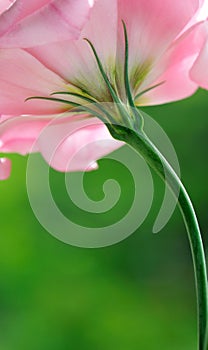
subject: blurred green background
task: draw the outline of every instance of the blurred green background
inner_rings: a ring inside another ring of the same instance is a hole
[[[132,235],[124,241],[111,247],[99,249],[83,249],[70,246],[58,241],[41,227],[30,208],[25,185],[27,158],[14,155],[12,177],[8,180],[0,183],[1,200],[0,201],[1,224],[0,247],[0,350],[66,350],[70,349],[111,350],[144,350],[192,350],[196,349],[196,307],[193,270],[188,242],[183,222],[180,214],[177,209],[168,224],[159,234],[152,234],[152,227],[161,204],[164,186],[158,178],[154,175],[155,191],[153,206],[143,225]],[[204,242],[207,247],[208,201],[207,177],[208,173],[207,155],[208,141],[208,93],[202,90],[187,100],[158,107],[145,108],[144,111],[158,121],[173,143],[179,158],[183,180],[191,196],[197,211],[203,233]],[[128,195],[119,206],[120,210],[126,210],[126,205],[131,199],[133,188],[131,181],[126,181],[126,170],[110,161],[100,160],[100,170],[85,175],[85,188],[90,197],[95,200],[102,198],[102,182],[110,175],[114,174]],[[64,186],[64,175],[51,171],[51,179],[55,200],[65,214],[74,216],[74,220],[84,220],[90,226],[95,224],[93,215],[81,215],[68,199]],[[101,219],[107,222],[115,214],[111,211]]]

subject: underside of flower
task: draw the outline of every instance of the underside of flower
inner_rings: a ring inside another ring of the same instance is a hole
[[[163,84],[164,82],[154,85],[149,88],[137,93],[138,87],[142,82],[151,68],[151,63],[145,63],[142,67],[138,66],[133,67],[129,73],[129,48],[127,31],[125,23],[122,20],[125,42],[125,47],[124,62],[116,66],[110,65],[111,67],[110,74],[106,72],[102,63],[92,42],[88,39],[84,38],[92,51],[99,71],[99,78],[104,89],[92,93],[91,88],[92,82],[89,82],[88,86],[83,85],[81,81],[77,80],[77,83],[69,84],[66,85],[66,91],[61,91],[53,92],[50,97],[45,97],[37,96],[29,97],[25,100],[38,99],[53,101],[62,103],[66,105],[66,110],[78,113],[85,113],[98,118],[108,125],[119,124],[129,128],[138,130],[142,128],[143,124],[142,117],[137,107],[137,102],[140,97],[147,92]]]

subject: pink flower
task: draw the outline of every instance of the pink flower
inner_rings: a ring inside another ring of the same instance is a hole
[[[84,114],[73,115],[68,106],[55,102],[35,99],[25,102],[26,98],[33,96],[49,97],[51,93],[59,91],[78,92],[98,102],[111,102],[107,87],[101,75],[91,49],[83,38],[87,38],[93,43],[110,81],[122,101],[126,102],[123,74],[124,50],[124,39],[122,21],[126,24],[129,42],[129,73],[131,88],[136,105],[149,105],[163,103],[181,99],[193,94],[199,86],[208,89],[207,61],[208,57],[208,25],[206,19],[208,12],[207,1],[197,0],[147,0],[99,0],[95,1],[89,0],[2,0],[0,7],[0,112],[2,116],[0,120],[0,153],[15,152],[25,154],[35,151],[41,152],[44,158],[56,169],[66,172],[69,159],[82,147],[89,144],[69,170],[82,170],[96,167],[96,160],[105,154],[121,146],[121,143],[112,139],[104,124],[94,117]],[[36,139],[36,149],[30,148]],[[105,140],[104,144],[99,147],[99,140]],[[73,102],[80,102],[79,98],[73,97]],[[46,125],[48,130],[40,136]],[[57,120],[57,114],[64,116]],[[63,94],[57,96],[63,99]]]

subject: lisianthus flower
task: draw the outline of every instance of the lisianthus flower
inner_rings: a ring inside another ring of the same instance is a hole
[[[68,104],[63,104],[49,100],[51,93],[60,92],[59,98],[63,98],[62,92],[72,93],[67,98],[74,103],[83,103],[85,96],[98,103],[113,102],[105,82],[101,74],[91,47],[84,38],[88,39],[95,49],[108,79],[120,101],[127,103],[123,70],[124,62],[124,35],[122,23],[125,23],[128,37],[129,53],[129,77],[131,92],[136,106],[159,104],[181,99],[193,94],[199,86],[208,88],[207,62],[208,56],[208,46],[207,1],[197,0],[174,1],[170,0],[99,0],[95,1],[85,0],[38,0],[33,1],[21,0],[11,1],[5,0],[1,2],[0,29],[0,114],[0,153],[15,152],[26,154],[32,151],[32,145],[39,137],[43,129],[47,127],[49,132],[37,142],[35,151],[41,152],[45,159],[57,170],[66,171],[67,155],[75,154],[77,149],[95,140],[97,146],[100,140],[106,139],[106,147],[91,147],[72,170],[79,170],[95,168],[97,159],[123,144],[117,141],[107,142],[112,139],[105,125],[99,119],[96,126],[89,121],[93,116],[88,113],[74,114]],[[66,130],[67,124],[71,134],[63,140],[53,135],[62,135],[62,130]],[[34,99],[25,101],[28,97],[37,96],[47,98],[44,100]],[[52,144],[55,150],[52,161],[49,150]],[[58,115],[65,115],[59,122],[52,123]],[[54,138],[58,142],[54,146]]]

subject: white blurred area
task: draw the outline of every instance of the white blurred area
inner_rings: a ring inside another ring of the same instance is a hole
[[[204,0],[204,3],[202,7],[199,11],[197,15],[197,18],[199,21],[204,20],[208,18],[208,0]]]

